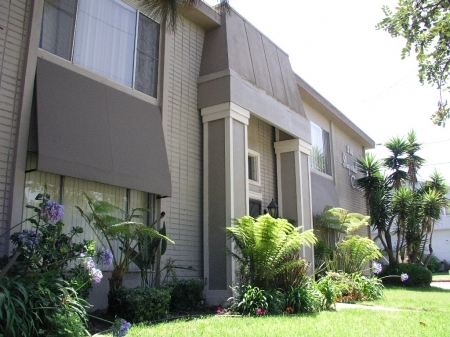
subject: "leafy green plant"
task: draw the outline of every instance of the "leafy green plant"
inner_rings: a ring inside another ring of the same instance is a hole
[[[381,280],[376,277],[367,277],[360,275],[358,282],[360,286],[360,299],[363,300],[373,301],[381,298],[385,295],[383,291],[384,287]]]
[[[279,290],[277,289],[270,289],[265,291],[266,296],[268,304],[268,313],[275,315],[284,313],[286,309],[286,305],[285,294]]]
[[[342,297],[343,291],[347,288],[343,284],[336,281],[327,272],[327,275],[319,280],[317,283],[318,288],[323,295],[325,299],[324,304],[326,309],[332,309],[336,307],[336,302],[338,298]]]
[[[285,298],[286,308],[292,308],[291,313],[312,313],[319,312],[325,308],[326,299],[317,285],[311,278],[301,287],[293,287],[290,291],[286,293]]]
[[[392,285],[410,287],[414,287],[418,286],[423,287],[429,287],[432,280],[432,273],[426,268],[415,264],[409,263],[400,263],[402,264],[391,265],[385,266],[381,272],[381,273],[377,276],[381,278],[384,285]],[[402,281],[401,276],[403,274],[407,274],[409,278],[405,281]]]
[[[63,206],[56,203],[46,194],[37,194],[36,199],[38,206],[26,205],[37,213],[23,222],[31,222],[31,228],[11,234],[11,240],[15,246],[6,264],[0,272],[0,286],[4,292],[0,294],[1,309],[0,318],[0,332],[6,336],[24,335],[29,336],[36,336],[41,333],[50,336],[80,336],[86,333],[86,312],[87,302],[79,297],[75,288],[82,285],[75,283],[69,284],[66,270],[70,262],[74,261],[87,254],[91,241],[74,242],[74,238],[84,231],[79,227],[74,227],[67,233],[63,233]],[[94,263],[89,266],[90,276],[86,281],[90,283],[94,278],[99,281],[102,277],[100,270],[96,269]],[[71,333],[63,331],[60,323],[65,320],[70,326]]]
[[[246,288],[246,290],[242,298],[239,303],[235,306],[236,311],[242,314],[247,315],[258,315],[267,314],[269,306],[267,296],[265,291],[257,287],[253,287],[249,285]]]
[[[382,257],[382,255],[377,245],[370,239],[356,235],[352,235],[347,237],[341,242],[337,246],[331,257],[327,259],[327,270],[337,272],[343,272],[349,274],[362,271],[367,263],[372,260],[376,260]]]
[[[96,200],[85,194],[89,206],[90,212],[85,212],[79,207],[77,207],[81,215],[93,230],[99,242],[109,249],[113,254],[113,269],[111,277],[109,280],[110,288],[109,297],[110,301],[115,290],[122,286],[125,273],[132,261],[140,267],[144,285],[149,283],[146,277],[147,267],[154,263],[154,257],[160,240],[172,241],[152,227],[155,223],[149,227],[142,223],[133,221],[141,216],[136,212],[147,212],[147,209],[137,208],[132,210],[130,214],[116,206],[104,201]],[[121,244],[120,251],[115,251],[113,241],[117,241]],[[122,218],[112,215],[117,213],[122,215]],[[161,214],[161,218],[165,215]]]
[[[110,309],[113,314],[119,314],[126,320],[134,323],[150,321],[165,318],[169,312],[170,304],[170,289],[161,289],[153,287],[144,287],[130,288],[120,287],[115,292],[110,305]]]
[[[286,219],[274,219],[268,214],[255,218],[248,216],[237,219],[234,226],[226,228],[227,236],[235,242],[237,251],[227,251],[241,265],[241,272],[244,276],[245,283],[259,288],[268,289],[272,287],[276,276],[289,271],[297,265],[303,266],[305,263],[298,259],[286,259],[300,250],[303,244],[310,245],[317,242],[312,230],[301,232],[301,229],[293,226]]]
[[[7,336],[36,336],[38,331],[35,323],[35,316],[31,308],[30,301],[30,295],[28,290],[23,283],[23,280],[16,276],[17,277],[3,277],[0,281],[0,335]]]

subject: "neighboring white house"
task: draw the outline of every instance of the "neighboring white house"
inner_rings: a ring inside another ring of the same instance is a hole
[[[435,223],[434,232],[432,241],[433,253],[440,261],[445,260],[450,263],[450,211],[447,207],[442,213],[439,221]],[[450,194],[448,194],[446,198],[450,198]]]

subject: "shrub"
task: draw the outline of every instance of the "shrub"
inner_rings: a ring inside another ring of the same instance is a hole
[[[118,315],[128,321],[134,323],[150,321],[165,318],[169,311],[170,301],[170,289],[160,289],[152,287],[140,287],[132,288],[120,287],[114,293],[114,295],[111,299],[111,307],[110,307],[112,314]]]
[[[170,311],[172,312],[187,311],[200,308],[202,304],[204,288],[204,284],[203,280],[199,279],[174,279],[164,287],[169,290],[171,298],[170,303]]]
[[[443,271],[446,272],[450,270],[450,263],[446,260],[445,259],[441,261]]]
[[[427,268],[429,270],[433,273],[435,273],[441,270],[442,266],[441,262],[439,260],[436,256],[432,255],[428,263]]]
[[[415,264],[405,263],[399,263],[401,264],[389,265],[384,267],[382,272],[377,276],[382,279],[384,285],[391,285],[411,287],[417,286],[426,287],[430,286],[432,279],[432,273],[427,269],[421,266]],[[406,274],[410,277],[404,282],[401,281],[400,276],[402,274]]]

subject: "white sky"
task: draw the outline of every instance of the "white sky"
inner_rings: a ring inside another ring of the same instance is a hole
[[[372,0],[368,1],[354,0],[324,0],[320,1],[302,0],[230,0],[230,4],[245,18],[289,55],[293,70],[350,119],[377,143],[384,143],[390,138],[396,136],[406,136],[409,130],[414,129],[420,142],[424,143],[423,149],[419,154],[427,161],[420,173],[422,179],[426,179],[435,168],[446,177],[446,181],[450,184],[450,156],[448,152],[450,145],[450,120],[446,128],[435,126],[430,119],[431,114],[436,110],[439,93],[437,89],[427,85],[421,86],[417,76],[417,64],[413,55],[402,61],[400,55],[404,42],[403,38],[391,38],[387,32],[375,30],[375,26],[384,16],[381,7],[387,4],[392,10],[397,5],[397,0]],[[381,146],[377,146],[376,150],[378,159],[386,157],[389,153]],[[218,4],[216,0],[205,0],[210,5]]]

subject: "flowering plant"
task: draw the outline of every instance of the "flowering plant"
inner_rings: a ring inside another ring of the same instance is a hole
[[[69,325],[73,336],[86,336],[86,311],[87,303],[77,294],[82,283],[75,282],[77,273],[66,273],[69,263],[89,254],[89,249],[94,243],[86,240],[74,242],[74,238],[83,232],[82,227],[73,227],[67,232],[63,232],[64,226],[62,221],[64,214],[64,207],[51,200],[49,194],[38,194],[36,198],[38,205],[26,205],[36,213],[11,229],[28,222],[30,226],[11,235],[11,241],[15,246],[7,260],[7,265],[0,267],[0,289],[8,289],[9,300],[3,302],[6,306],[0,306],[0,335],[15,335],[14,332],[21,331],[28,336],[34,336],[40,334],[49,335],[61,327]],[[98,272],[92,269],[92,276],[96,281],[100,276]],[[9,315],[12,311],[16,315]]]
[[[112,331],[113,333],[113,337],[122,337],[126,336],[132,324],[123,319],[119,318],[117,318],[114,323]]]
[[[382,265],[379,263],[374,261],[373,263],[372,261],[372,270],[374,274],[379,275],[382,271]],[[405,282],[409,279],[409,275],[406,273],[401,273],[401,275],[391,275],[380,277],[380,279],[381,279],[389,277],[400,277],[401,281],[401,282]]]

